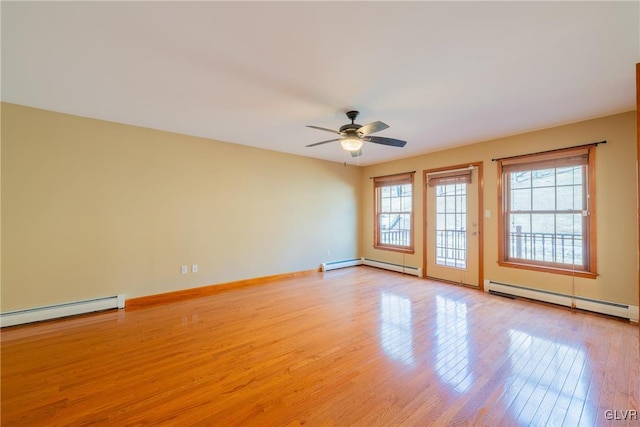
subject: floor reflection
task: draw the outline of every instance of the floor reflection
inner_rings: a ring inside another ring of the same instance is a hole
[[[437,336],[436,371],[442,380],[453,387],[456,392],[462,393],[470,387],[474,380],[474,376],[470,369],[468,333],[467,308],[466,303],[440,296],[436,296],[436,314]]]
[[[523,331],[509,330],[509,347],[511,370],[510,384],[505,388],[507,401],[511,401],[509,411],[515,420],[520,419],[548,425],[595,425],[594,408],[587,400],[589,388],[589,372],[586,355],[582,348],[560,343],[537,337]]]
[[[410,299],[386,292],[381,292],[381,322],[380,326],[381,342],[383,350],[390,358],[397,360],[409,365],[414,363],[413,344],[412,317],[412,311]]]

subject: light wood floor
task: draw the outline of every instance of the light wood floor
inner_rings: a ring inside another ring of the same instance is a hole
[[[328,426],[377,425],[381,426],[476,425],[496,426],[517,425],[638,425],[638,420],[609,420],[640,409],[639,327],[618,320],[524,301],[515,301],[452,285],[439,283],[367,267],[357,267],[280,281],[162,305],[108,312],[63,320],[2,330],[2,425],[161,425]]]

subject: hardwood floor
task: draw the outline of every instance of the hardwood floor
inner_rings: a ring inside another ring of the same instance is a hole
[[[528,302],[511,300],[460,287],[366,267],[357,267],[276,281],[265,285],[230,290],[214,295],[159,305],[133,308],[2,330],[2,425],[200,425],[243,426],[444,425],[567,425],[638,425],[640,384],[639,327],[614,319]]]

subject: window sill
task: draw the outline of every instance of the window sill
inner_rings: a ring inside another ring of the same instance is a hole
[[[520,269],[558,274],[578,277],[585,278],[594,279],[598,276],[596,272],[592,272],[580,270],[574,270],[555,267],[531,264],[522,263],[510,261],[498,261],[498,265],[504,267]]]

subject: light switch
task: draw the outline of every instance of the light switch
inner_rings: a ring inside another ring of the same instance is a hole
[[[196,264],[192,265],[192,271],[193,273],[197,273],[198,271],[198,266],[199,265]]]
[[[186,265],[182,265],[181,268],[181,273],[184,274],[188,273],[188,266]]]
[[[486,218],[490,218],[491,216],[491,211],[489,210],[485,210],[485,216]]]

